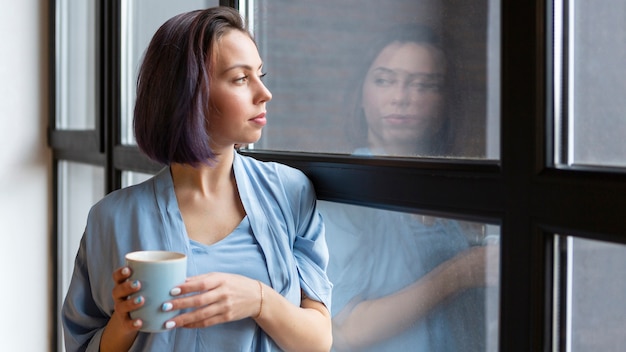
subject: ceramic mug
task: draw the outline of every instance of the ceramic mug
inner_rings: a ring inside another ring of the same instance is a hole
[[[138,280],[141,285],[140,291],[132,295],[130,299],[140,296],[144,299],[144,306],[129,313],[132,319],[141,319],[143,324],[140,331],[149,332],[159,332],[166,331],[165,323],[177,315],[178,311],[174,310],[166,312],[162,310],[162,305],[173,298],[170,293],[171,289],[185,282],[187,267],[187,256],[182,253],[166,251],[139,251],[126,254],[126,264],[132,271],[130,281]]]

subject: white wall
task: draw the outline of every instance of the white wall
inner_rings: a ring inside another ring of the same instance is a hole
[[[0,351],[50,351],[52,302],[51,298],[54,275],[51,269],[51,153],[47,147],[46,134],[48,111],[48,75],[47,0],[2,1],[0,13],[0,217],[0,300],[2,315],[0,322]]]

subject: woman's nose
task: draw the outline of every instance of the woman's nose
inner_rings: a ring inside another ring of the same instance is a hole
[[[394,104],[405,105],[409,104],[409,103],[411,99],[409,88],[401,85],[397,85],[399,86],[396,86],[392,94],[392,101]]]
[[[257,103],[267,102],[271,100],[272,98],[272,94],[262,81],[259,81],[257,96]]]

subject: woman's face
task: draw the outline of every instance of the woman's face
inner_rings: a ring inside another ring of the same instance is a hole
[[[426,152],[431,142],[430,137],[436,135],[443,123],[443,89],[446,70],[442,54],[439,50],[426,44],[393,42],[383,49],[371,65],[365,77],[362,93],[362,106],[368,126],[368,140],[372,151],[396,155],[403,155]]]
[[[248,35],[237,30],[231,30],[224,35],[214,45],[209,85],[209,116],[208,133],[211,138],[212,148],[232,148],[232,144],[247,144],[256,142],[261,136],[261,132],[266,123],[266,104],[272,97],[271,93],[262,82],[262,62],[255,44]]]

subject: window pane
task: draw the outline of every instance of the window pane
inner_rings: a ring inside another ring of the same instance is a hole
[[[157,29],[168,19],[182,12],[219,5],[219,0],[180,0],[176,1],[166,0],[123,0],[121,7],[122,18],[121,31],[121,85],[121,135],[123,144],[136,144],[133,131],[132,124],[137,74],[144,52]]]
[[[558,281],[562,283],[558,286],[564,290],[554,297],[560,297],[560,302],[554,306],[562,308],[560,318],[563,323],[556,332],[565,337],[561,350],[572,351],[621,351],[626,343],[626,306],[623,301],[626,296],[626,273],[623,269],[626,265],[626,249],[625,245],[565,236],[557,236],[557,241],[561,241],[561,248],[566,248],[557,255]]]
[[[123,171],[122,174],[122,188],[124,188],[133,185],[138,184],[152,177],[154,175],[144,173],[127,171]]]
[[[567,156],[561,162],[569,165],[626,166],[626,138],[626,119],[623,114],[626,109],[626,69],[624,65],[626,58],[626,46],[616,44],[626,42],[626,24],[623,19],[623,15],[626,11],[626,3],[618,0],[597,2],[580,0],[569,0],[570,12],[564,15],[569,21],[569,28],[564,30],[570,35],[568,58],[569,72],[564,74],[569,78],[569,96],[567,101],[569,130],[563,132],[570,134]]]
[[[68,288],[74,267],[74,262],[85,227],[88,213],[91,207],[104,196],[104,168],[72,162],[60,161],[58,165],[58,215],[58,268],[59,298],[58,307],[60,308]],[[60,324],[58,333],[61,333]],[[58,343],[63,343],[61,338]],[[65,350],[63,347],[58,350]]]
[[[61,0],[56,2],[56,74],[57,80],[56,85],[56,129],[72,129],[76,130],[95,129],[96,96],[95,98],[96,72],[95,68],[96,58],[95,49],[97,44],[95,8],[95,0]]]
[[[262,0],[253,2],[253,28],[268,75],[265,81],[274,96],[268,107],[268,124],[260,141],[253,146],[257,149],[382,155],[493,158],[499,158],[499,16],[499,1],[468,1],[451,3],[434,1],[397,0],[383,1],[335,1],[331,0],[284,2]]]
[[[319,201],[319,209],[324,219],[330,256],[328,274],[334,285],[332,311],[334,323],[334,341],[336,350],[381,351],[497,351],[498,340],[499,262],[499,227],[415,214],[388,211],[324,201]]]

